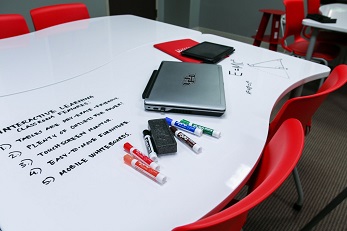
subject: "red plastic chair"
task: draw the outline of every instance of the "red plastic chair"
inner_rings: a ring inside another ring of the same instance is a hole
[[[56,25],[73,21],[90,18],[88,10],[85,4],[81,3],[71,3],[67,4],[61,4],[46,6],[41,7],[30,10],[31,17],[35,28],[35,30],[39,30]]]
[[[7,38],[20,35],[25,34],[30,32],[25,19],[22,15],[18,14],[4,14],[0,15],[0,39]]]
[[[307,13],[310,14],[315,14],[319,13],[320,1],[321,0],[307,0]]]
[[[302,21],[304,18],[304,4],[303,0],[284,0],[283,2],[285,6],[286,18],[285,29],[283,37],[281,41],[282,47],[293,55],[303,57],[305,57],[308,48],[309,42],[307,38],[302,37],[302,33],[303,29]],[[312,59],[322,62],[326,65],[328,65],[328,62],[333,60],[338,57],[340,49],[338,46],[329,43],[325,43],[317,41],[315,45],[314,50],[312,55]],[[292,38],[292,36],[294,40],[292,43],[288,43],[288,38]]]
[[[272,138],[283,122],[290,118],[294,118],[298,119],[301,123],[306,135],[310,131],[311,125],[311,121],[312,117],[316,111],[330,93],[338,89],[344,85],[347,81],[347,65],[341,64],[334,68],[323,84],[315,94],[293,98],[290,99],[285,102],[270,124],[269,129],[268,139]],[[301,209],[303,202],[303,192],[298,173],[295,167],[293,174],[295,181],[299,198],[294,207],[297,210]]]
[[[220,212],[190,224],[174,228],[173,231],[186,231],[190,230],[209,231],[240,231],[244,224],[245,224],[248,211],[262,202],[272,194],[287,178],[297,163],[301,155],[304,145],[304,133],[300,122],[295,119],[289,119],[283,123],[271,140],[266,144],[260,161],[251,179],[252,184],[250,186],[248,195],[235,204]]]

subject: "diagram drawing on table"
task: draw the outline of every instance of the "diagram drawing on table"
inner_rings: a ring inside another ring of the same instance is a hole
[[[276,60],[272,60],[260,62],[252,64],[248,64],[249,67],[252,67],[264,72],[284,78],[290,79],[290,78],[287,72],[288,68],[285,67],[282,62],[282,59],[274,59]]]

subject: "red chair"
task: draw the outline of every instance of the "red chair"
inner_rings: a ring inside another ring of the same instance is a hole
[[[283,122],[290,118],[294,118],[298,119],[301,123],[306,135],[309,133],[311,126],[311,119],[314,114],[319,107],[330,93],[338,89],[344,85],[347,81],[347,65],[341,64],[334,68],[323,84],[316,93],[311,95],[292,98],[286,101],[276,115],[274,119],[270,122],[269,130],[268,139],[272,138]],[[299,197],[298,200],[294,206],[294,208],[299,210],[302,206],[303,202],[303,192],[298,173],[295,167],[293,174],[295,181]]]
[[[22,15],[18,14],[4,14],[0,15],[0,39],[7,38],[20,35],[25,34],[30,32],[25,19]]]
[[[317,37],[317,41],[322,42],[337,43],[343,46],[347,45],[347,35],[344,33],[335,32],[331,31],[319,31]],[[307,13],[310,14],[320,14],[320,10],[319,9],[321,5],[320,0],[307,0]],[[309,39],[311,35],[311,30],[308,30],[305,26],[304,30],[304,34],[303,35]]]
[[[321,0],[307,0],[307,14],[317,14],[319,13],[320,1]]]
[[[186,231],[190,230],[209,231],[240,231],[244,224],[245,224],[248,211],[262,202],[272,194],[287,178],[297,163],[301,155],[304,144],[304,133],[300,122],[295,119],[290,119],[284,122],[270,141],[266,145],[262,154],[262,156],[257,168],[251,178],[251,182],[248,195],[235,204],[215,214],[197,221],[193,223],[174,228],[173,231]]]
[[[31,17],[35,28],[35,30],[39,30],[56,25],[73,21],[90,18],[88,10],[85,4],[81,3],[71,3],[67,4],[61,4],[46,6],[41,7],[30,10]]]
[[[284,0],[283,2],[285,6],[286,18],[285,29],[283,37],[281,43],[282,47],[293,55],[301,57],[305,57],[308,48],[309,42],[307,38],[302,37],[302,33],[303,29],[302,21],[304,18],[304,4],[303,0]],[[326,65],[328,65],[328,62],[333,60],[338,57],[340,49],[338,46],[329,43],[325,43],[317,41],[315,45],[314,50],[312,55],[312,59],[322,62]],[[293,38],[294,42],[288,43],[288,38]]]

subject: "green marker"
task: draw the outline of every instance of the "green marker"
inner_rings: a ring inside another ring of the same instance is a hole
[[[204,126],[193,123],[190,122],[190,121],[183,119],[179,121],[181,122],[181,123],[189,125],[195,127],[200,128],[203,132],[205,134],[218,138],[220,138],[221,134],[221,132],[214,130],[210,128],[208,128]]]

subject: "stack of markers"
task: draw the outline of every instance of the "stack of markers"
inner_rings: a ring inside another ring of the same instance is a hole
[[[135,148],[128,142],[123,145],[124,149],[130,154],[124,154],[124,162],[135,169],[159,183],[164,184],[167,180],[166,176],[159,172],[160,168],[158,164],[158,158],[157,154],[164,154],[177,151],[177,144],[172,134],[178,139],[184,143],[196,153],[200,153],[202,151],[202,147],[178,129],[188,132],[201,137],[203,133],[218,138],[220,137],[221,133],[212,129],[192,123],[186,120],[174,121],[170,118],[166,117],[165,119],[157,119],[149,121],[149,126],[151,129],[151,133],[148,129],[143,131],[143,135],[147,150],[147,155]],[[152,139],[154,142],[152,145]]]
[[[156,161],[158,159],[155,153],[152,153],[151,157],[147,156],[127,142],[123,146],[126,151],[131,154],[125,154],[123,158],[124,158],[124,162],[128,165],[134,168],[157,182],[161,184],[165,183],[167,179],[166,176],[159,172],[160,168]]]
[[[202,136],[203,133],[214,137],[219,138],[221,135],[221,133],[212,129],[196,124],[190,122],[184,119],[180,121],[174,121],[170,118],[166,117],[166,121],[167,123],[170,127],[170,129],[175,136],[177,138],[184,143],[189,147],[196,153],[200,153],[202,151],[202,147],[199,145],[193,140],[183,133],[177,130],[180,129],[198,136]]]

